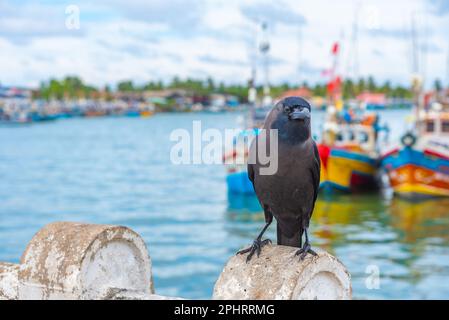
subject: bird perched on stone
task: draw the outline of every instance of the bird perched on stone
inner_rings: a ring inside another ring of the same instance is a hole
[[[300,248],[296,253],[302,261],[308,253],[316,255],[310,245],[307,232],[317,196],[320,180],[320,158],[316,144],[311,135],[311,105],[301,97],[288,97],[278,102],[271,111],[265,121],[262,132],[252,143],[250,149],[250,154],[257,154],[261,137],[265,131],[264,142],[267,146],[271,145],[269,140],[274,138],[269,134],[271,130],[277,130],[278,143],[277,158],[278,164],[277,171],[272,174],[262,174],[260,169],[266,166],[259,161],[259,156],[255,157],[255,161],[248,162],[248,175],[253,185],[259,201],[264,211],[266,225],[253,243],[251,247],[238,252],[238,254],[248,253],[247,261],[251,260],[255,252],[259,256],[263,246],[272,241],[268,239],[262,241],[262,236],[275,217],[277,224],[277,241],[279,245],[291,246]],[[305,233],[305,242],[302,246],[302,237]]]

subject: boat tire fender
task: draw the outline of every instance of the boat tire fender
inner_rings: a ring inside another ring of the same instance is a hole
[[[401,138],[401,142],[404,146],[411,147],[415,145],[416,141],[416,136],[411,133],[407,133]]]

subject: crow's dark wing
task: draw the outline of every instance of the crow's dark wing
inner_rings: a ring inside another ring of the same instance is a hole
[[[316,144],[314,140],[313,143],[313,151],[314,153],[312,165],[310,169],[313,184],[314,192],[314,198],[311,212],[310,213],[310,218],[312,215],[313,211],[316,200],[318,195],[320,180],[320,165],[321,167],[319,151]]]
[[[249,180],[252,182],[254,188],[254,169],[253,164],[249,163],[248,163],[247,167],[248,175]]]
[[[254,190],[255,190],[255,184],[254,186],[255,176],[254,159],[252,159],[252,155],[254,154],[254,149],[252,148],[256,148],[258,136],[256,136],[254,141],[253,139],[249,149],[249,153],[247,161],[247,171],[249,180],[252,182]]]

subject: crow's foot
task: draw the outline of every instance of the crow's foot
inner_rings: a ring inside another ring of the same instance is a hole
[[[252,246],[246,249],[241,250],[236,253],[239,254],[244,254],[249,252],[249,253],[246,260],[247,263],[251,260],[255,252],[256,254],[257,252],[257,257],[259,257],[261,252],[261,249],[266,245],[270,243],[271,245],[272,241],[270,239],[266,239],[262,241],[261,239],[255,239]]]
[[[304,260],[308,253],[312,254],[313,256],[317,256],[317,253],[311,249],[311,246],[307,241],[302,248],[297,251],[295,255],[297,256],[300,255],[300,261]]]

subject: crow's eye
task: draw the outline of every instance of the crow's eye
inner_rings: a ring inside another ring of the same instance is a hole
[[[286,113],[290,113],[292,110],[292,108],[288,106],[284,108],[284,110]]]

